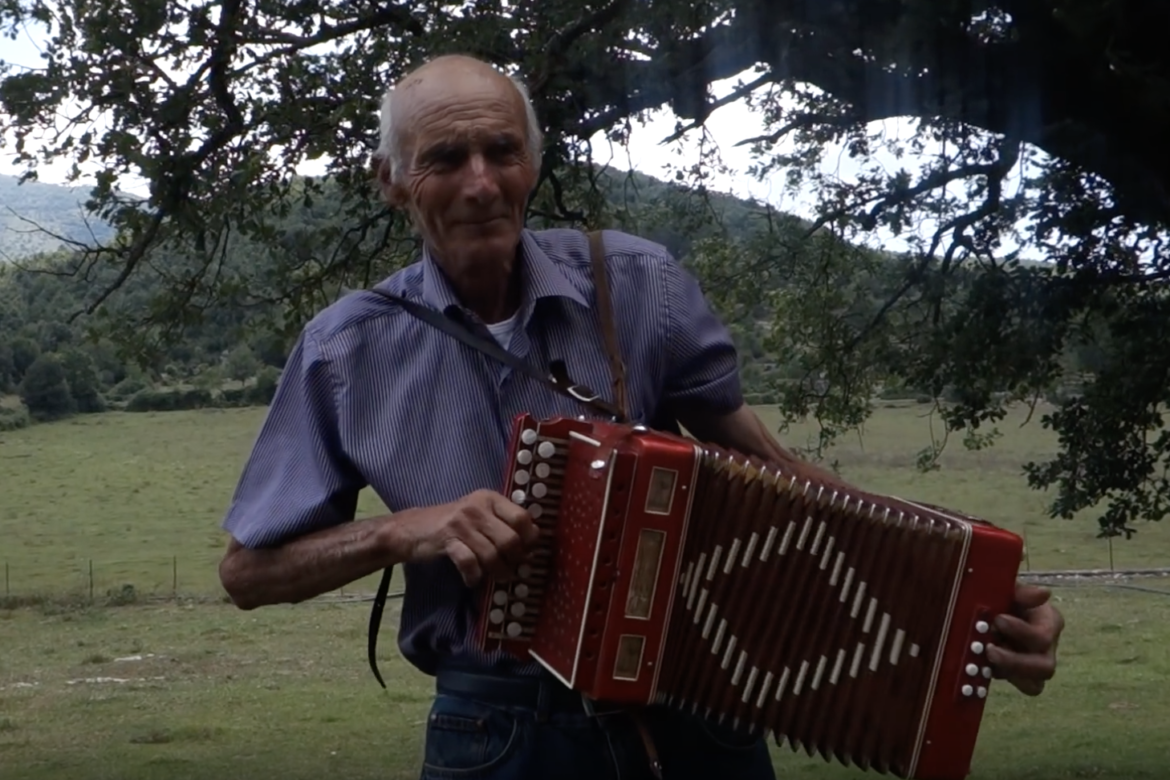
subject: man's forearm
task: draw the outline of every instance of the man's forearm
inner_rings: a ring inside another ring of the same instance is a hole
[[[331,591],[400,562],[404,556],[395,549],[388,532],[389,516],[348,523],[303,536],[276,548],[249,549],[232,539],[219,568],[222,585],[239,608],[250,609],[271,604],[298,603]]]
[[[781,445],[749,406],[743,405],[737,410],[726,415],[701,417],[697,415],[690,421],[682,422],[697,439],[753,456],[777,465],[789,465],[830,484],[847,485],[838,475],[800,458]]]

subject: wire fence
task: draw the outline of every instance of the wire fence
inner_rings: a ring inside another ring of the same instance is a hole
[[[165,558],[158,557],[132,560],[87,558],[64,561],[55,566],[45,566],[43,560],[34,563],[17,560],[4,560],[0,607],[14,607],[44,603],[82,603],[116,605],[172,600],[227,601],[228,597],[218,579],[218,560],[202,557],[172,555]],[[323,597],[327,599],[360,599],[374,594],[380,574],[349,584]]]
[[[218,555],[176,555],[166,556],[144,556],[132,559],[71,558],[51,565],[44,558],[4,560],[0,607],[12,607],[42,603],[79,603],[117,605],[174,600],[229,601],[218,576]],[[1111,540],[1102,540],[1101,546],[1088,554],[1083,549],[1070,556],[1047,550],[1037,555],[1028,550],[1020,565],[1020,578],[1032,579],[1162,575],[1170,571],[1170,561],[1155,555],[1135,555],[1136,549],[1123,542],[1115,546]],[[363,600],[371,598],[377,587],[380,573],[347,585],[322,597],[326,600]],[[397,596],[403,584],[397,577],[391,592]]]

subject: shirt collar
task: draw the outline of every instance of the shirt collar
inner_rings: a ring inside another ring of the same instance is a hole
[[[522,310],[531,310],[537,301],[547,298],[567,298],[585,307],[589,305],[582,293],[576,288],[558,265],[544,251],[535,239],[531,231],[525,228],[521,233],[520,254]],[[424,301],[444,312],[453,306],[462,308],[456,295],[445,275],[440,269],[430,251],[429,245],[423,244],[423,277],[422,292]]]

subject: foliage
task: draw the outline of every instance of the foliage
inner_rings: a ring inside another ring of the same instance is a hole
[[[34,418],[40,420],[51,420],[72,415],[77,409],[77,404],[71,392],[64,366],[56,356],[51,354],[42,354],[31,365],[22,379],[20,387],[20,397],[25,406]]]
[[[1145,0],[837,0],[813,4],[791,0],[473,2],[252,4],[187,0],[162,6],[122,0],[48,2],[0,3],[0,26],[13,33],[34,19],[53,31],[44,69],[9,73],[0,83],[5,125],[30,172],[40,158],[97,166],[91,210],[117,230],[115,238],[77,253],[73,273],[96,278],[83,305],[140,360],[153,359],[220,299],[238,313],[260,303],[274,304],[269,321],[252,323],[287,338],[315,310],[346,288],[364,286],[411,257],[415,242],[401,215],[388,213],[374,198],[365,163],[376,141],[376,103],[385,86],[425,57],[454,50],[475,53],[525,77],[547,134],[541,182],[529,212],[539,224],[614,224],[630,217],[602,193],[591,145],[601,135],[620,146],[642,112],[668,106],[680,119],[679,135],[702,133],[711,113],[732,102],[748,101],[766,122],[765,136],[750,140],[760,177],[778,175],[816,194],[815,229],[848,244],[893,234],[912,247],[900,267],[849,266],[845,254],[787,253],[783,231],[759,252],[748,239],[732,265],[726,255],[695,263],[765,278],[760,261],[795,269],[808,291],[749,291],[748,309],[776,316],[763,350],[790,349],[798,369],[774,374],[776,396],[792,416],[811,410],[826,422],[826,442],[868,415],[868,399],[893,382],[939,398],[948,430],[981,447],[1009,401],[1035,398],[1066,387],[1067,407],[1043,419],[1065,442],[1059,458],[1032,467],[1032,485],[1056,490],[1052,510],[1063,517],[1106,500],[1105,533],[1162,516],[1170,456],[1162,438],[1149,436],[1165,403],[1170,351],[1141,351],[1142,370],[1131,372],[1132,345],[1164,329],[1164,283],[1170,276],[1164,245],[1170,214],[1170,68],[1162,41],[1170,6]],[[107,306],[114,291],[139,275],[158,275],[167,283],[134,307]],[[704,194],[712,158],[677,171],[681,182]],[[1067,360],[1104,342],[1095,371],[1069,376]],[[875,121],[910,117],[908,138],[881,134]],[[143,177],[150,191],[140,200],[119,191],[127,176]],[[325,178],[297,178],[289,172],[309,159],[322,162]],[[853,160],[857,176],[836,176],[829,155]],[[712,83],[740,78],[731,94],[715,97]],[[298,206],[314,213],[299,229],[288,220]],[[897,167],[909,152],[924,162],[916,172]],[[30,144],[41,128],[52,128],[40,150]],[[241,263],[236,258],[266,253],[271,262]],[[875,290],[887,295],[875,310],[867,302]]]

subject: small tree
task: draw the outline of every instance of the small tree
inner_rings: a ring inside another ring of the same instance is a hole
[[[43,421],[64,418],[76,412],[76,403],[67,381],[65,369],[55,355],[48,353],[39,355],[28,368],[20,385],[20,396],[33,418]]]
[[[224,367],[228,377],[242,383],[255,376],[260,366],[259,362],[249,347],[245,344],[241,344],[232,350],[225,359]]]

